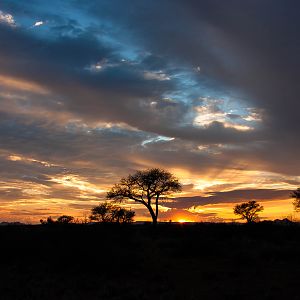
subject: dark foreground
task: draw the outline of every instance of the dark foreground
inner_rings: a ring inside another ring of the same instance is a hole
[[[62,226],[10,226],[0,228],[1,251],[0,264],[0,299],[44,300],[51,299],[89,299],[126,299],[130,300],[157,299],[266,299],[300,299],[300,225],[287,225],[257,224],[252,226],[242,225],[206,224],[198,225],[162,225],[155,229],[150,226],[137,225],[133,226],[98,226],[84,225]]]

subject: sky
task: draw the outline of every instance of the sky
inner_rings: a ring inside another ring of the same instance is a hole
[[[211,0],[129,0],[51,0],[3,0],[0,4],[0,221],[18,221],[34,223],[45,217],[69,214],[79,218],[88,216],[91,208],[105,199],[106,191],[121,178],[136,171],[154,167],[164,168],[178,177],[183,186],[183,192],[161,202],[159,220],[218,221],[230,221],[237,218],[233,213],[233,205],[250,200],[259,201],[265,208],[261,219],[283,218],[294,215],[290,191],[300,186],[299,134],[300,88],[300,38],[299,0],[229,0],[225,1]],[[136,210],[136,220],[148,220],[149,216],[146,210],[138,204],[128,202],[123,205]]]

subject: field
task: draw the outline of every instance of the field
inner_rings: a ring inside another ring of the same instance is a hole
[[[300,261],[300,226],[296,224],[286,225],[277,225],[270,222],[250,225],[224,224],[200,224],[190,225],[160,224],[156,229],[149,225],[129,225],[125,226],[101,225],[83,225],[49,226],[45,225],[19,226],[0,226],[1,258],[0,299],[40,300],[81,299],[115,299],[141,300],[156,299],[294,299],[300,299],[299,277]]]

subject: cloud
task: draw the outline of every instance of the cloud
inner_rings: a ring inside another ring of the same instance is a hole
[[[16,26],[16,23],[13,16],[11,14],[5,13],[4,12],[0,10],[0,23],[4,23],[9,25],[13,27]]]
[[[153,72],[145,71],[144,74],[144,78],[148,80],[160,80],[158,81],[170,80],[170,77],[169,77],[161,71]]]
[[[38,27],[44,25],[44,22],[42,21],[38,21],[34,23],[33,27]]]

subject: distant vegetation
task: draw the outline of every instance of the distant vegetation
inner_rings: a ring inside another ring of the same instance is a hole
[[[74,217],[67,215],[63,215],[59,217],[58,217],[56,221],[55,220],[54,221],[52,217],[48,217],[46,221],[42,219],[40,221],[41,224],[55,224],[53,223],[62,224],[68,224],[74,222]]]
[[[94,222],[105,223],[107,222],[112,223],[132,223],[134,219],[135,213],[134,211],[126,209],[115,204],[106,202],[100,204],[96,206],[91,209],[91,214],[89,217],[90,221]],[[77,219],[72,216],[66,215],[62,215],[55,220],[50,216],[46,220],[40,219],[40,223],[45,225],[60,224],[82,223],[86,222],[81,222]]]

